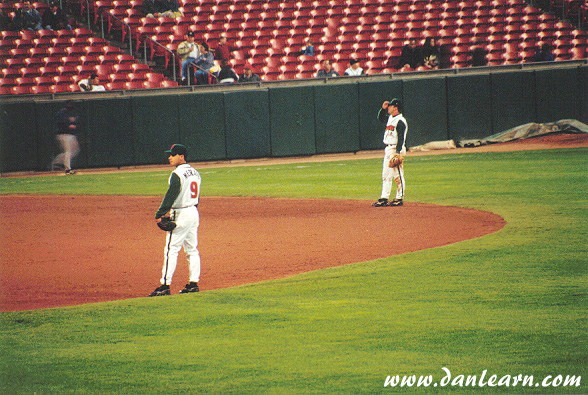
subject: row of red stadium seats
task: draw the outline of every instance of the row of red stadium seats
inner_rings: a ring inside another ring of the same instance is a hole
[[[5,95],[12,94],[16,95],[27,94],[52,93],[79,92],[81,91],[77,84],[61,84],[49,86],[43,85],[9,86],[0,86],[0,94]],[[148,89],[165,88],[178,86],[177,82],[173,81],[165,80],[160,82],[154,81],[132,81],[124,82],[122,81],[109,83],[105,84],[105,88],[110,91],[115,90]]]
[[[397,59],[409,39],[414,38],[420,42],[426,37],[437,37],[437,42],[446,52],[447,64],[443,67],[465,67],[469,65],[473,48],[482,48],[489,65],[520,63],[531,61],[537,47],[545,43],[551,44],[557,60],[585,58],[587,49],[586,32],[521,0],[434,1],[424,0],[402,0],[388,3],[381,0],[354,2],[349,0],[268,2],[241,0],[179,0],[183,17],[146,18],[142,13],[139,0],[105,0],[86,2],[97,24],[101,15],[107,22],[108,34],[119,33],[123,43],[130,32],[133,43],[128,43],[137,51],[145,44],[146,55],[156,64],[163,56],[165,69],[169,72],[170,61],[189,30],[195,32],[198,42],[205,41],[214,46],[220,36],[225,36],[239,48],[232,54],[231,65],[238,67],[250,63],[265,80],[284,79],[288,76],[310,78],[318,70],[320,61],[331,59],[342,72],[351,59],[359,59],[367,72],[374,73],[394,71],[398,69]],[[140,64],[134,57],[122,54],[119,48],[95,36],[92,29],[79,29],[70,30],[2,33],[0,43],[6,50],[0,57],[4,78],[24,78],[42,76],[52,68],[70,66],[85,67],[83,72],[98,71],[100,75],[110,75],[101,68],[118,64]],[[307,38],[314,40],[315,57],[309,59],[298,56]],[[5,2],[16,8],[20,6],[15,2]],[[175,56],[177,70],[180,64],[179,57]],[[401,66],[399,71],[409,71]]]

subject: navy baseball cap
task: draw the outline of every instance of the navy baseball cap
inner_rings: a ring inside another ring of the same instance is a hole
[[[389,105],[390,105],[394,106],[398,108],[399,112],[402,112],[403,110],[403,102],[396,98],[392,98],[394,99],[390,100]]]
[[[180,144],[173,144],[170,149],[164,152],[174,156],[177,155],[184,155],[184,157],[187,153],[187,150],[185,146]]]

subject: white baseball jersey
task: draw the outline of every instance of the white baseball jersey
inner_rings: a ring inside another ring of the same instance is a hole
[[[201,179],[200,173],[188,164],[182,164],[173,171],[169,181],[171,182],[171,177],[175,174],[179,177],[181,185],[179,194],[172,206],[173,209],[186,208],[192,206],[196,206],[199,202]]]
[[[200,276],[200,257],[198,249],[198,237],[199,215],[197,207],[199,202],[201,179],[200,174],[188,164],[180,164],[171,174],[169,180],[170,187],[159,210],[156,214],[157,219],[169,211],[170,207],[170,202],[175,196],[175,199],[171,205],[171,216],[178,226],[172,231],[167,232],[164,262],[162,270],[161,284],[170,285],[177,265],[179,251],[184,248],[189,265],[189,274],[190,282],[198,283]],[[178,193],[177,198],[174,193]]]
[[[405,119],[402,114],[399,114],[395,116],[389,116],[383,140],[383,142],[387,145],[396,147],[400,142],[401,146],[399,150],[397,146],[396,151],[403,154],[406,152],[405,142],[408,129],[407,123]],[[404,133],[400,136],[398,135],[397,126],[401,120],[404,125]]]

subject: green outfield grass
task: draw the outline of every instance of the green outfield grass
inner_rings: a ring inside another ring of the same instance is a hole
[[[435,394],[588,394],[588,149],[559,150],[441,155],[408,158],[406,164],[407,200],[475,208],[494,212],[504,217],[508,224],[498,233],[438,248],[365,262],[235,288],[161,298],[145,298],[64,308],[0,314],[0,394]],[[203,169],[203,202],[207,196],[262,196],[376,200],[380,191],[380,159]],[[0,194],[104,194],[163,195],[169,171],[57,177],[0,178]],[[395,376],[431,376],[437,387],[384,387]],[[533,386],[513,383],[518,375],[533,376]],[[477,386],[465,386],[465,377],[476,375]],[[487,384],[493,375],[505,385],[496,388]],[[450,369],[452,385],[441,386],[447,378],[443,368]],[[573,386],[562,386],[566,376],[576,376]],[[478,382],[484,371],[486,375],[481,388]]]

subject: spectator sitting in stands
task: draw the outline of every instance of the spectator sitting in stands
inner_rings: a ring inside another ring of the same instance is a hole
[[[4,12],[4,9],[0,9],[0,31],[8,31],[13,30],[13,23],[12,18],[9,13]]]
[[[178,45],[177,52],[181,59],[181,80],[183,84],[186,83],[189,68],[190,64],[196,60],[200,54],[199,50],[199,46],[194,41],[194,32],[188,31],[186,34],[186,40]]]
[[[438,69],[440,60],[440,51],[439,47],[435,44],[435,38],[431,37],[427,37],[421,49],[422,56],[422,60],[421,62],[426,68],[431,69]]]
[[[87,92],[105,91],[106,90],[104,86],[103,85],[99,85],[100,82],[99,77],[97,74],[92,74],[89,78],[80,80],[78,83],[78,85],[82,91]]]
[[[195,72],[195,77],[197,84],[201,85],[205,85],[209,83],[208,74],[209,76],[209,71],[214,65],[214,58],[213,54],[209,50],[208,44],[204,42],[200,46],[200,55],[193,63],[196,65],[197,69]]]
[[[17,30],[26,30],[37,31],[42,29],[42,20],[41,16],[37,10],[31,6],[30,0],[25,0],[21,3],[23,8],[18,9],[15,13],[13,22],[14,26]]]
[[[553,55],[551,45],[547,43],[543,43],[540,48],[537,48],[536,52],[533,58],[534,63],[535,62],[546,62],[553,61],[555,60],[555,56]]]
[[[174,18],[182,16],[182,14],[179,10],[179,8],[177,0],[144,0],[142,4],[142,11],[146,17],[154,18],[165,17],[169,17]]]
[[[309,56],[314,56],[314,48],[312,40],[310,38],[306,38],[304,44],[305,42],[305,44],[300,54],[302,55]]]
[[[175,18],[183,16],[182,12],[179,10],[179,6],[177,0],[161,0],[160,3],[160,16],[167,17]]]
[[[245,65],[244,68],[244,72],[242,76],[240,77],[239,82],[243,83],[248,82],[261,82],[261,77],[260,79],[259,75],[253,73],[250,65]]]
[[[421,51],[417,43],[416,39],[410,38],[408,43],[404,46],[401,53],[400,60],[398,65],[398,69],[409,67],[411,69],[415,69],[421,64],[422,58]]]
[[[237,50],[238,48],[228,43],[226,36],[221,36],[217,47],[215,53],[215,59],[221,61],[221,65],[223,61],[229,62],[231,57],[231,52]]]
[[[156,7],[155,0],[143,0],[142,2],[141,9],[142,13],[147,17],[149,17],[154,18],[156,13],[157,15],[159,12],[158,8]]]
[[[220,71],[218,75],[218,79],[219,83],[234,83],[238,82],[239,78],[238,76],[227,61],[221,61],[221,66]]]
[[[55,1],[50,4],[50,8],[46,10],[43,14],[42,19],[42,24],[45,30],[59,30],[63,29],[72,30],[66,15],[63,10],[59,8],[59,4]]]
[[[359,64],[359,60],[353,59],[351,59],[349,63],[350,63],[350,67],[344,72],[344,76],[356,76],[365,75],[363,68],[361,68]]]
[[[330,61],[327,59],[322,62],[323,68],[324,69],[319,70],[317,74],[317,78],[334,77],[339,77],[339,75],[333,68]]]
[[[488,54],[486,50],[483,46],[477,46],[472,50],[471,57],[471,66],[475,67],[486,66],[488,63],[487,54]]]

